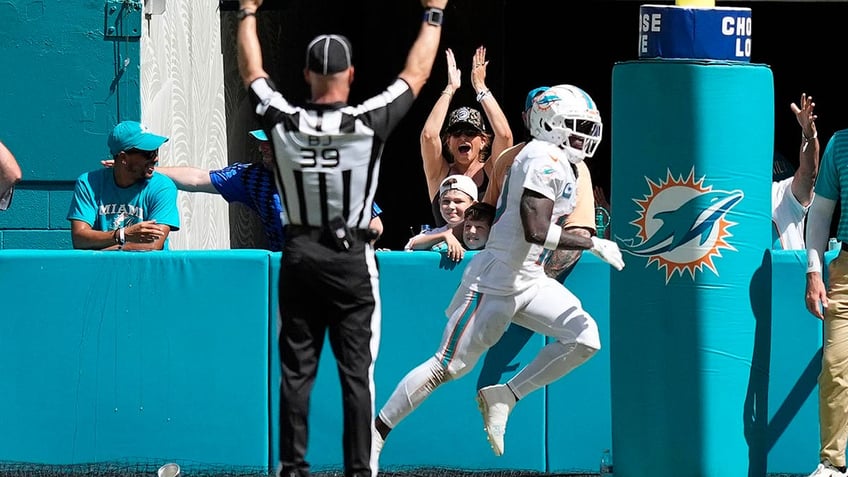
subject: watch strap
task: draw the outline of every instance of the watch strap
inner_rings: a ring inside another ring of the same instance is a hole
[[[257,12],[243,8],[238,11],[237,19],[238,18],[239,22],[248,16],[255,16]]]

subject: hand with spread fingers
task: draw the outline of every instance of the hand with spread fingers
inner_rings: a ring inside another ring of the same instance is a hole
[[[810,140],[817,136],[815,121],[818,117],[814,113],[815,104],[812,97],[807,95],[806,93],[801,93],[800,106],[795,104],[794,102],[790,105],[791,111],[795,114],[799,124],[801,126],[803,135],[805,139]]]
[[[447,63],[447,85],[443,91],[446,94],[451,96],[461,87],[461,70],[457,68],[454,54],[452,50],[449,48],[445,51]]]
[[[479,94],[483,91],[487,91],[486,82],[486,71],[488,63],[486,59],[486,48],[483,46],[479,46],[476,50],[473,58],[471,76],[472,85],[476,93]]]

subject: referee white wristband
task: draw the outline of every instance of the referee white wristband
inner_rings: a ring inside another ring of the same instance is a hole
[[[807,249],[807,273],[814,272],[822,273],[822,266],[820,257],[818,252],[814,249]]]
[[[554,223],[551,223],[547,235],[546,239],[544,243],[544,248],[552,250],[556,250],[559,244],[562,233],[562,228],[558,225]]]

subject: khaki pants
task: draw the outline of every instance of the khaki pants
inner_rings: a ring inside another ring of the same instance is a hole
[[[818,379],[819,387],[820,439],[821,443],[820,460],[826,459],[835,466],[845,466],[846,432],[848,428],[848,252],[842,252],[829,264],[828,295],[829,305],[825,312],[822,369]]]

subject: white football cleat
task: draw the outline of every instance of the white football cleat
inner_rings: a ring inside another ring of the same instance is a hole
[[[478,391],[477,398],[478,406],[483,418],[484,424],[484,430],[486,431],[488,440],[496,456],[501,456],[504,452],[504,439],[508,417],[516,401],[513,392],[504,384],[499,384],[482,388]]]
[[[372,472],[377,470],[379,466],[379,458],[385,441],[379,432],[372,425],[372,448],[371,459],[370,464],[372,468]]]
[[[842,472],[827,461],[822,461],[817,467],[808,477],[846,477],[846,473]]]

